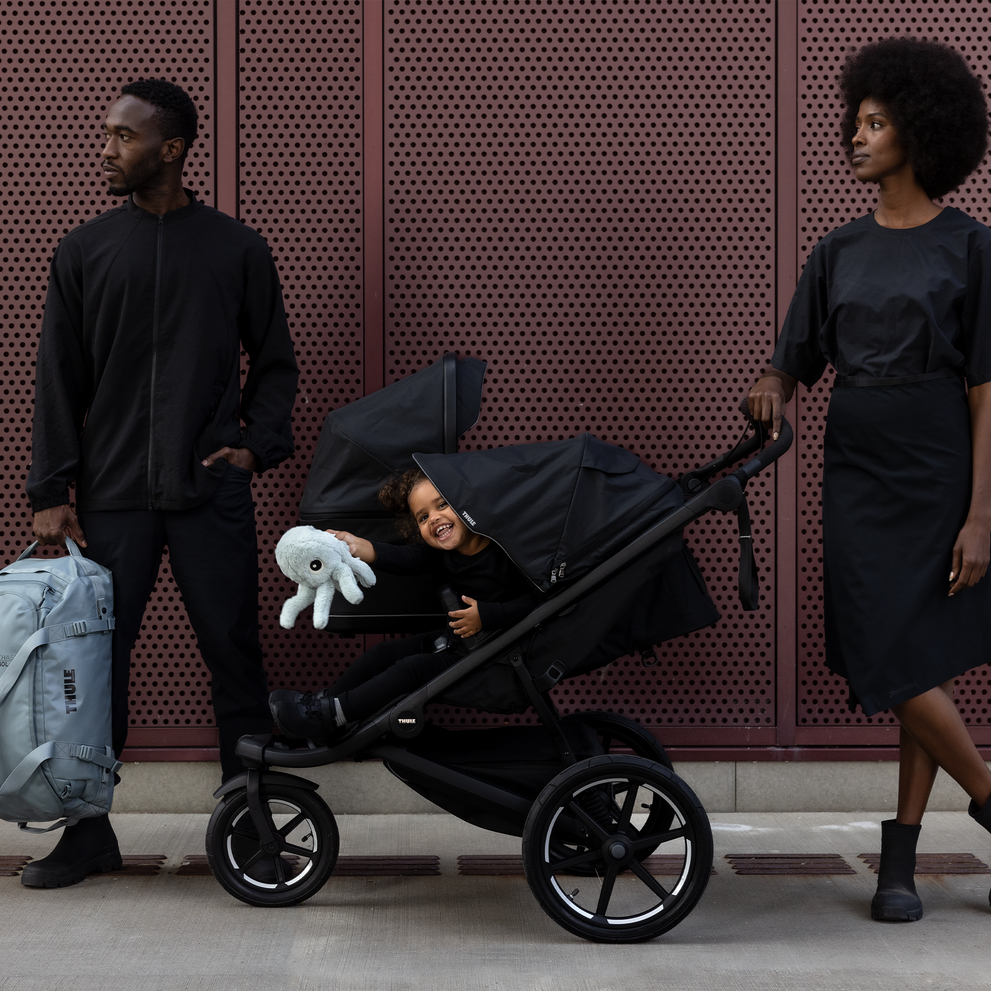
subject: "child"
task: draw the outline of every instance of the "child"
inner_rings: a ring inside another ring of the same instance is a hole
[[[387,483],[379,494],[380,502],[397,515],[402,536],[417,542],[402,546],[373,542],[343,531],[328,531],[347,543],[352,555],[380,570],[397,575],[430,574],[437,586],[449,583],[468,607],[450,612],[450,627],[458,638],[468,638],[485,631],[509,627],[524,617],[537,603],[536,591],[491,539],[470,531],[418,467]],[[436,632],[379,644],[355,661],[333,686],[317,693],[280,690],[270,694],[270,710],[281,729],[288,735],[322,742],[344,734],[348,725],[374,713],[446,670],[462,652],[455,641],[437,651],[435,643],[444,633]]]

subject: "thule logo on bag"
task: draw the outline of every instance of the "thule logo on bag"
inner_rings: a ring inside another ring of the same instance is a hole
[[[472,526],[476,526],[476,522],[467,512],[463,511],[462,514],[463,518]]]
[[[77,711],[76,696],[75,673],[74,669],[63,669],[64,683],[65,710],[67,714],[73,712]]]
[[[13,659],[15,655],[0,655],[0,667],[8,667]]]

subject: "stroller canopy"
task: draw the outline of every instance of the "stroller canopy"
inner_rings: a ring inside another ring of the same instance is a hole
[[[446,411],[449,418],[453,412],[455,423],[445,424],[445,362],[438,361],[419,372],[327,414],[300,505],[300,522],[310,523],[331,517],[383,512],[376,494],[392,474],[414,467],[413,451],[444,451],[446,434],[456,439],[476,424],[480,411],[482,385],[487,365],[485,361],[469,358],[456,362],[456,400]]]
[[[415,460],[471,530],[494,539],[538,589],[549,591],[559,582],[579,578],[666,514],[683,504],[683,492],[672,479],[655,473],[630,451],[606,443],[586,433],[565,441],[515,446],[451,455],[416,453]]]

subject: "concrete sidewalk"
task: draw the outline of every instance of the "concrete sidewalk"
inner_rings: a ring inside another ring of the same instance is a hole
[[[286,909],[254,909],[227,895],[211,877],[181,877],[174,872],[189,854],[202,854],[206,815],[116,814],[114,820],[124,854],[165,854],[163,871],[152,877],[92,877],[73,888],[47,891],[22,888],[17,877],[0,877],[0,991],[305,991],[331,988],[335,991],[430,991],[434,989],[530,991],[704,991],[901,991],[988,988],[990,927],[989,875],[925,875],[917,880],[927,915],[916,924],[884,925],[869,920],[875,877],[858,855],[879,850],[878,813],[713,814],[717,872],[697,909],[678,927],[651,943],[619,946],[587,943],[558,928],[540,909],[522,878],[457,876],[459,854],[519,853],[519,840],[476,829],[446,815],[340,816],[342,855],[438,855],[440,877],[335,877],[305,905]],[[733,872],[727,853],[839,853],[855,873],[835,876],[740,876]],[[942,853],[968,852],[991,864],[991,838],[961,813],[928,814],[919,850]],[[45,855],[52,838],[27,836],[6,822],[0,825],[0,855]]]

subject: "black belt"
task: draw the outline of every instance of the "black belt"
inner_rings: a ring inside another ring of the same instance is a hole
[[[926,381],[947,378],[962,378],[961,372],[945,368],[940,370],[916,375],[890,378],[874,378],[862,376],[836,376],[834,383],[834,388],[884,387],[906,385]]]

